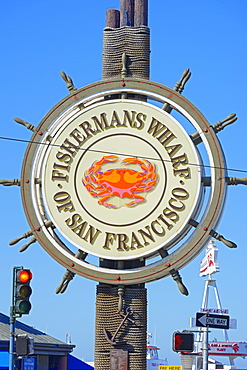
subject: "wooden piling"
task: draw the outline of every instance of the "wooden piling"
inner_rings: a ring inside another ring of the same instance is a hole
[[[108,9],[106,12],[106,27],[115,28],[119,28],[120,26],[120,11],[116,9]]]
[[[121,350],[128,355],[128,366],[123,368],[130,370],[146,370],[146,344],[147,322],[147,291],[144,283],[130,286],[112,286],[108,284],[97,284],[96,303],[95,366],[95,370],[105,370],[111,368],[111,350],[116,349]],[[120,12],[114,9],[108,9],[106,17],[106,28],[104,31],[102,79],[106,80],[114,78],[121,78],[123,84],[126,77],[132,78],[149,79],[150,67],[150,32],[148,26],[148,0],[120,0]],[[100,259],[100,267],[114,269],[133,269],[145,266],[145,259],[141,260],[127,261],[117,261],[104,259]],[[108,339],[112,337],[121,323],[122,317],[130,308],[133,312],[132,318],[136,321],[133,323],[126,321],[125,327],[122,327],[116,338],[118,344],[114,347]],[[145,97],[134,94],[130,94],[126,92],[120,95],[114,94],[107,99],[133,99],[146,101]],[[121,19],[118,25],[118,16]]]
[[[134,26],[137,27],[144,25],[144,26],[148,26],[148,0],[134,0]]]
[[[120,0],[120,27],[128,26],[132,27],[134,24],[134,0]]]

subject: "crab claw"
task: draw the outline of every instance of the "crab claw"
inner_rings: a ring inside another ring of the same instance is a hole
[[[136,158],[137,157],[133,157],[131,158],[126,158],[122,160],[122,163],[127,165],[130,164],[139,164],[139,162],[143,163]]]
[[[100,166],[104,164],[105,163],[111,162],[115,162],[118,161],[118,157],[114,155],[109,155],[111,156],[104,156],[101,160],[96,162],[95,164],[98,166]]]
[[[117,208],[116,206],[110,203],[109,203],[105,201],[111,197],[111,195],[109,194],[105,196],[104,196],[99,199],[98,204],[104,205],[105,207],[110,208]]]
[[[136,194],[134,194],[134,198],[135,198],[134,200],[128,203],[126,203],[126,205],[131,206],[135,205],[140,202],[142,202],[146,199],[144,197]]]

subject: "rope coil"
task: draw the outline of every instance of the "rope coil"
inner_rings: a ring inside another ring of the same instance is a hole
[[[149,79],[150,63],[150,29],[144,25],[139,27],[132,27],[112,28],[108,27],[104,29],[103,44],[102,78],[105,79],[113,78],[121,75],[122,65],[122,56],[124,52],[127,57],[127,66],[128,77],[147,79]]]

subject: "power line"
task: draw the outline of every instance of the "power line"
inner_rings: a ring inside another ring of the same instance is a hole
[[[58,147],[60,148],[60,145],[56,144],[52,144],[48,142],[46,143],[42,142],[44,143],[29,140],[4,137],[0,136],[0,140],[2,140],[18,142],[29,144],[30,143],[40,145],[44,145]],[[225,168],[219,167],[218,167],[202,164],[186,163],[191,166],[195,166],[205,168],[223,169],[229,171],[236,172],[247,173],[247,170],[236,169],[224,167]],[[131,154],[127,153],[118,153],[104,150],[86,149],[79,147],[76,148],[79,150],[93,152],[98,153],[114,155],[131,156]],[[158,160],[160,159],[143,156],[141,157],[148,160],[159,161],[161,160]],[[173,161],[169,160],[162,159],[163,162],[166,162],[170,163]]]

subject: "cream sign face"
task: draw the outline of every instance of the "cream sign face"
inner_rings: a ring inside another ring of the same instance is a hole
[[[51,257],[66,268],[61,289],[65,288],[75,274],[103,283],[117,285],[129,285],[151,282],[176,273],[196,257],[214,236],[223,210],[226,196],[227,178],[225,158],[214,128],[193,104],[178,92],[165,86],[149,80],[116,78],[97,82],[72,90],[47,113],[36,127],[32,126],[33,134],[24,155],[20,183],[23,208],[31,230],[23,235],[33,235],[28,245],[37,241]]]
[[[180,124],[172,116],[150,104],[131,100],[121,99],[95,103],[86,108],[77,104],[66,111],[57,118],[48,134],[51,138],[49,146],[42,158],[42,194],[46,210],[55,226],[66,239],[86,252],[107,259],[126,260],[154,255],[162,247],[168,250],[189,231],[189,220],[199,214],[202,197],[200,157],[189,136]]]

